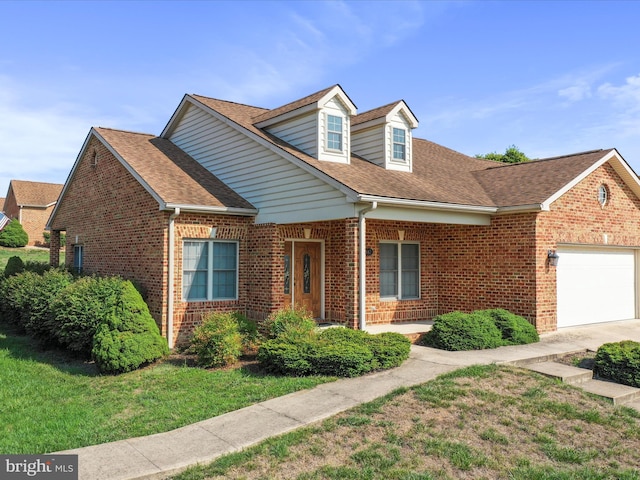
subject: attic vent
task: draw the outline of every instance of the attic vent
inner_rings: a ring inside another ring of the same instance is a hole
[[[98,155],[97,151],[94,151],[92,156],[91,165],[91,166],[95,168],[97,166],[98,160]]]

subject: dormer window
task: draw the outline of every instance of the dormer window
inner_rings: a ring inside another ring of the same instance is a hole
[[[342,151],[342,117],[338,116],[331,115],[327,115],[327,149],[332,150],[338,151]]]
[[[393,159],[398,160],[403,162],[406,161],[406,133],[404,129],[397,128],[393,127]]]

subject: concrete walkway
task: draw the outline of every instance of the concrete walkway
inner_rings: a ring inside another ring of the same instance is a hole
[[[595,350],[604,343],[630,339],[640,342],[640,319],[582,327],[566,328],[558,332],[543,335],[539,343],[521,346],[502,347],[498,349],[466,352],[450,352],[412,345],[410,358],[398,368],[352,379],[344,379],[270,400],[168,432],[164,433],[60,452],[79,455],[79,480],[108,480],[163,479],[197,463],[208,463],[221,456],[253,445],[269,437],[276,436],[332,416],[360,404],[382,396],[400,387],[408,387],[429,381],[443,373],[474,364],[509,364],[522,365],[532,361],[540,361],[564,354],[588,349]]]

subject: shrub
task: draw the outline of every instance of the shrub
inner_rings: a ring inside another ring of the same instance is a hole
[[[297,310],[293,308],[288,308],[274,312],[268,317],[264,323],[267,337],[272,339],[279,338],[285,341],[289,341],[294,342],[307,340],[312,336],[316,329],[316,323],[309,313],[303,310]]]
[[[640,343],[629,340],[620,342],[604,344],[598,349],[595,358],[594,373],[598,375],[615,381],[627,385],[640,388]]]
[[[310,358],[310,352],[315,346],[315,341],[310,339],[304,340],[299,339],[296,343],[291,343],[278,339],[270,339],[263,343],[258,350],[257,359],[266,371],[279,374],[293,376],[302,376],[314,374]]]
[[[470,350],[493,348],[503,345],[502,334],[489,316],[478,313],[470,313],[452,312],[435,317],[433,327],[424,337],[424,343],[429,346],[451,351]]]
[[[23,272],[4,279],[0,286],[0,290],[1,314],[3,321],[17,325],[22,330],[24,330],[24,324],[28,317],[32,294],[38,278],[37,274],[30,272]]]
[[[55,333],[57,329],[57,323],[51,307],[52,303],[60,292],[73,282],[73,277],[68,271],[57,269],[46,271],[40,275],[35,276],[32,288],[31,299],[23,317],[23,323],[27,333],[44,345],[58,344]]]
[[[27,260],[24,265],[24,270],[36,273],[41,275],[47,271],[51,270],[53,267],[47,262],[42,262]]]
[[[242,351],[242,338],[239,331],[238,322],[236,315],[232,313],[212,313],[204,318],[202,324],[195,328],[191,341],[191,345],[189,350],[197,355],[197,363],[202,366],[207,367],[221,367],[236,363]]]
[[[5,267],[4,274],[5,277],[9,277],[23,272],[25,268],[25,265],[22,259],[18,256],[13,256],[9,258],[9,259]]]
[[[534,343],[539,341],[539,336],[534,326],[528,322],[525,318],[521,317],[503,309],[490,309],[476,312],[490,317],[496,326],[501,332],[504,345],[516,345]]]
[[[44,244],[46,247],[50,247],[51,232],[45,231],[43,233]],[[60,247],[64,247],[66,243],[66,236],[65,232],[60,232]]]
[[[311,363],[313,374],[346,377],[354,377],[371,371],[374,367],[374,356],[370,349],[365,345],[351,342],[337,343],[331,343],[318,341],[309,352],[309,359]]]
[[[56,331],[56,338],[61,345],[88,358],[91,354],[93,343],[93,338],[99,325],[112,317],[120,298],[123,280],[117,277],[102,278],[98,277],[83,277],[68,286],[58,294],[51,306],[58,327]]]
[[[387,369],[399,366],[408,358],[410,353],[411,343],[408,338],[401,334],[393,332],[385,332],[374,335],[370,335],[367,339],[367,344],[373,354],[377,364],[375,369]]]
[[[12,219],[0,232],[0,246],[14,248],[26,246],[29,240],[28,235],[20,223],[17,219]]]
[[[165,356],[169,353],[167,342],[160,334],[158,327],[142,297],[130,281],[115,279],[114,284],[118,287],[116,291],[114,308],[110,309],[109,315],[103,320],[97,329],[93,341],[92,356],[101,372],[106,373],[119,373],[131,371]]]
[[[233,314],[236,320],[238,326],[238,330],[241,336],[243,352],[246,353],[255,351],[262,341],[262,337],[259,332],[256,322],[247,318],[247,317],[239,312],[234,312]]]

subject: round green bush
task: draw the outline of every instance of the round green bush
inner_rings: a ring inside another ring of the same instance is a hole
[[[619,383],[640,388],[640,343],[629,340],[624,341],[604,344],[598,348],[595,358],[594,373],[599,376],[610,379]]]
[[[57,341],[68,349],[89,358],[93,347],[93,339],[98,326],[112,317],[120,301],[123,279],[116,277],[82,277],[59,292],[51,307],[58,328],[55,333]]]
[[[256,358],[267,372],[291,376],[304,376],[313,374],[313,368],[310,359],[310,352],[315,346],[315,341],[309,340],[299,340],[294,343],[287,342],[278,338],[268,340],[261,344]]]
[[[354,377],[372,371],[374,367],[374,357],[372,352],[367,346],[357,343],[346,342],[344,343],[331,343],[318,341],[309,352],[309,360],[312,366],[312,373],[318,375],[336,376],[345,377]]]
[[[451,351],[474,350],[493,348],[503,345],[502,334],[489,316],[478,313],[470,313],[452,312],[435,317],[432,329],[424,336],[424,343],[429,346]]]
[[[409,358],[410,353],[411,343],[408,338],[401,334],[394,332],[386,332],[374,335],[370,335],[367,339],[367,344],[373,353],[376,364],[374,370],[394,368],[401,365],[405,360]]]
[[[236,316],[232,313],[211,313],[204,318],[202,324],[195,328],[191,340],[189,351],[196,354],[198,365],[205,367],[222,367],[236,363],[242,352],[242,338],[240,333]]]
[[[25,265],[21,257],[17,256],[13,256],[8,259],[4,272],[4,276],[7,277],[21,273],[25,270]]]
[[[114,305],[107,317],[103,319],[95,332],[91,354],[100,371],[104,373],[121,373],[131,371],[165,356],[169,351],[166,339],[161,336],[158,327],[142,297],[130,281],[117,280],[116,284],[120,287],[116,292]]]
[[[474,312],[489,316],[501,333],[504,345],[518,345],[539,342],[539,336],[534,326],[523,317],[514,314],[504,309],[492,309]]]
[[[22,247],[26,246],[29,240],[28,235],[20,223],[17,219],[12,219],[0,232],[0,246],[14,248]]]
[[[59,345],[55,334],[58,326],[52,311],[51,306],[59,293],[73,282],[73,277],[69,271],[57,269],[46,271],[34,278],[34,282],[32,286],[31,299],[26,312],[26,317],[23,321],[26,332],[32,337],[38,340],[42,345],[49,346],[55,346]]]
[[[313,336],[317,327],[315,320],[311,317],[309,313],[303,310],[298,310],[291,308],[287,308],[271,313],[262,326],[266,329],[266,336],[271,339],[278,338],[288,341],[305,341]]]

